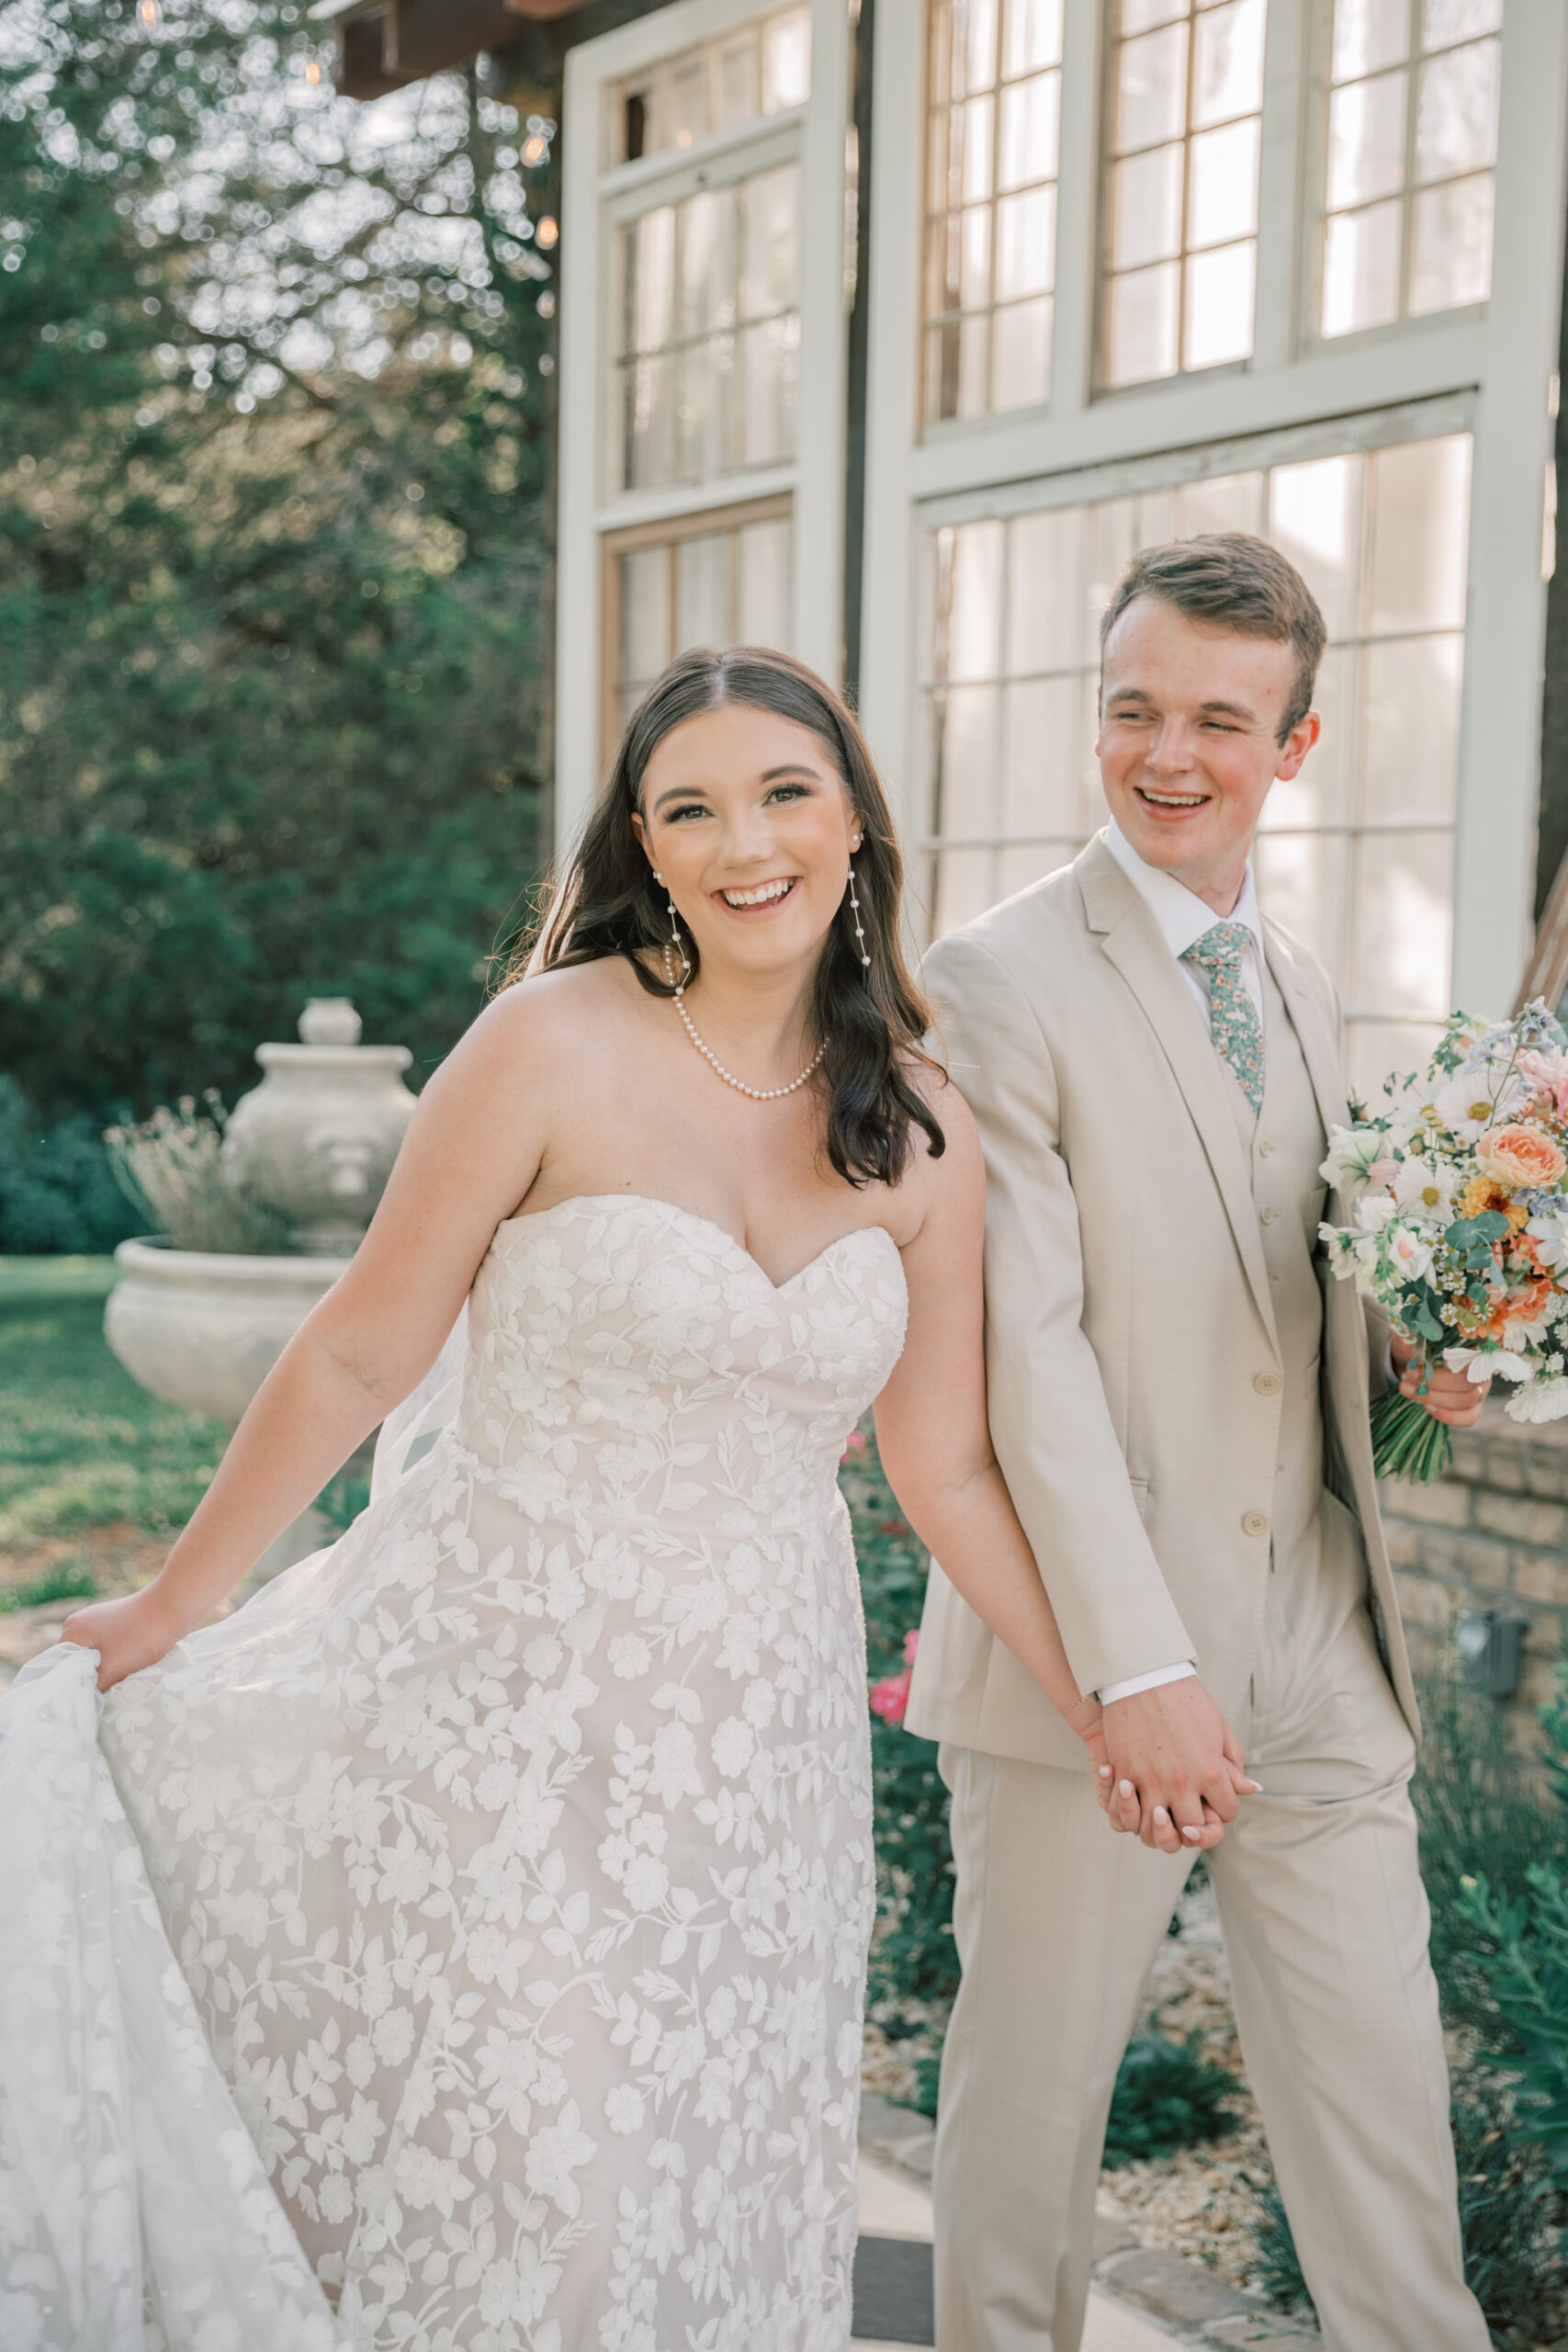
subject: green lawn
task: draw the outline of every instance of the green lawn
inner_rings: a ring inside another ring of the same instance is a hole
[[[141,1391],[113,1358],[102,1335],[103,1304],[115,1278],[110,1258],[0,1258],[0,1568],[13,1584],[60,1560],[61,1547],[79,1539],[85,1555],[132,1555],[167,1542],[188,1517],[208,1484],[228,1432],[223,1425],[164,1404]]]

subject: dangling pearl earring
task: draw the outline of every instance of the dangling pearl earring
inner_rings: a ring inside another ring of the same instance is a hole
[[[667,893],[667,908],[671,922],[671,943],[681,955],[683,983],[691,969],[680,929],[677,911],[672,897]],[[656,883],[663,885],[664,877],[656,869],[654,876]]]
[[[863,967],[870,967],[872,960],[869,955],[865,953],[865,936],[861,921],[861,913],[856,888],[856,878],[852,862],[849,868],[850,904]],[[857,854],[861,845],[859,841],[852,846]]]

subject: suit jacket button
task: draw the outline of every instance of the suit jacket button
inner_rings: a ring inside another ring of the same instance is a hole
[[[1244,1532],[1252,1537],[1260,1537],[1268,1532],[1269,1522],[1267,1514],[1258,1511],[1250,1511],[1243,1515],[1241,1523]]]
[[[1260,1212],[1260,1222],[1266,1226],[1270,1225],[1274,1220],[1276,1212],[1271,1205],[1265,1205]]]
[[[1281,1375],[1273,1372],[1264,1372],[1255,1376],[1253,1385],[1258,1396],[1270,1396],[1279,1393],[1282,1385]]]

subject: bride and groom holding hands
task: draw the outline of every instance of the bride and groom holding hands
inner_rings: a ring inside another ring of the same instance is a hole
[[[1488,2331],[1463,2281],[1443,2052],[1409,1797],[1417,1714],[1373,1487],[1368,1401],[1404,1351],[1315,1261],[1327,1125],[1344,1119],[1334,997],[1319,965],[1257,910],[1248,854],[1269,786],[1307,757],[1324,624],[1300,576],[1262,541],[1227,535],[1136,557],[1107,611],[1099,756],[1112,822],[1070,866],[937,944],[916,982],[903,962],[900,857],[880,785],[849,714],[798,664],[757,650],[682,655],[643,701],[528,962],[431,1081],[366,1243],[271,1374],[155,1583],[82,1611],[0,1707],[0,1823],[31,1821],[30,1865],[0,1962],[0,2300],[30,2352],[139,2351],[143,2307],[172,2346],[311,2344],[478,2352],[842,2352],[849,2335],[862,1995],[874,1893],[863,1636],[836,1459],[869,1401],[898,1501],[935,1557],[907,1724],[940,1745],[952,1805],[962,1984],[944,2051],[936,2162],[938,2344],[947,2352],[1074,2352],[1087,2299],[1100,2140],[1144,1978],[1196,1851],[1214,1880],[1247,2062],[1325,2341],[1337,2352],[1483,2352]],[[406,1448],[348,1535],[214,1626],[200,1620],[358,1443],[424,1380],[468,1303],[461,1382],[424,1453]],[[81,1952],[156,1973],[132,2034],[110,1998],[95,2010],[93,2082],[130,2080],[116,2143],[67,2030]],[[1477,1392],[1438,1373],[1427,1409],[1468,1421]],[[86,2218],[107,2152],[119,2233]]]

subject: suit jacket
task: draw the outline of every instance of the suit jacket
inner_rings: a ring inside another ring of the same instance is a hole
[[[976,1116],[987,1168],[986,1297],[989,1413],[994,1449],[1053,1602],[1074,1675],[1084,1692],[1189,1657],[1227,1716],[1244,1697],[1263,1611],[1270,1553],[1258,1522],[1271,1521],[1282,1404],[1280,1349],[1248,1164],[1223,1068],[1149,909],[1099,838],[1069,866],[937,943],[924,967],[953,1076]],[[933,1566],[906,1722],[919,1735],[1025,1760],[1081,1764],[1081,1747],[1024,1670]],[[1380,1378],[1387,1325],[1321,1267],[1325,1322],[1320,1373],[1325,1482],[1358,1519],[1368,1558],[1371,1607],[1391,1682],[1413,1731],[1418,1716],[1376,1495],[1369,1418],[1370,1381]],[[1325,1126],[1347,1123],[1333,987],[1315,957],[1267,921],[1264,953],[1297,1034]],[[1332,1194],[1324,1214],[1346,1221]]]

